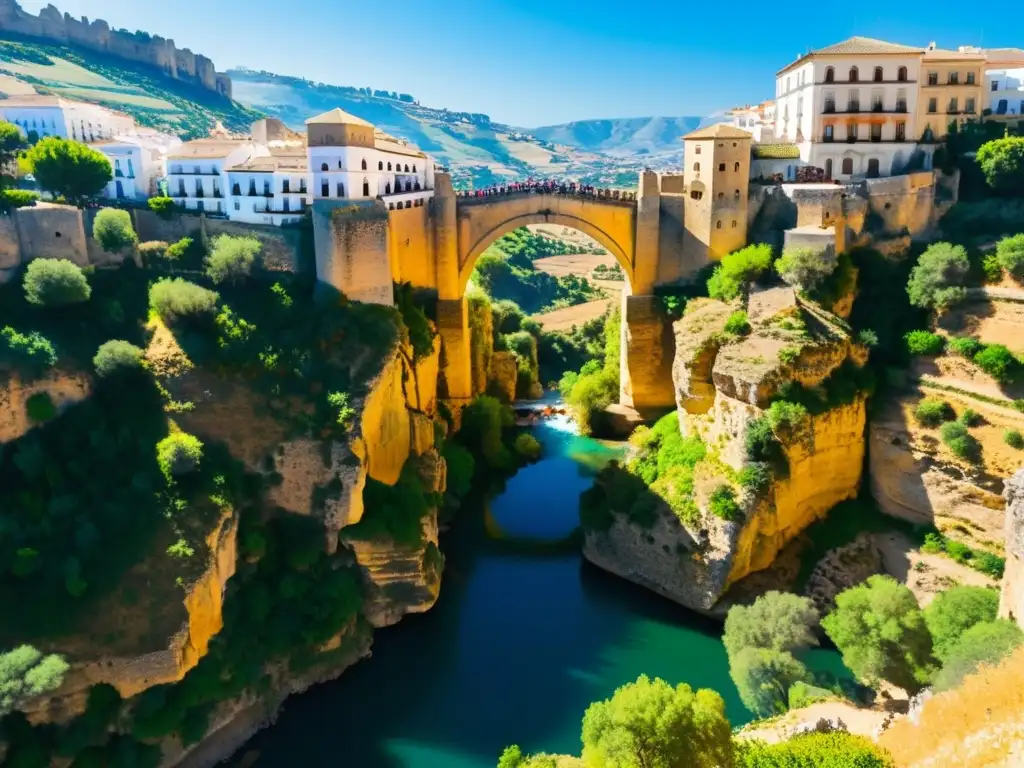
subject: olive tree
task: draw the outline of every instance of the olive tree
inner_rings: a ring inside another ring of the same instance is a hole
[[[965,247],[944,242],[939,242],[931,245],[922,253],[912,271],[907,287],[910,303],[916,306],[929,309],[943,310],[963,300],[966,296],[966,290],[963,285],[970,268],[968,256]]]

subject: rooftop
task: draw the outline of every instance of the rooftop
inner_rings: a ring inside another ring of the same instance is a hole
[[[991,64],[1006,64],[1015,63],[1024,64],[1024,50],[1017,48],[994,48],[990,49],[985,49],[982,51],[987,62]]]
[[[925,51],[923,47],[908,46],[866,37],[855,36],[838,43],[819,49],[809,51],[781,69],[777,74],[781,74],[814,56],[905,55],[915,54],[919,55]]]
[[[289,147],[285,148],[271,148],[271,155],[255,157],[227,169],[231,171],[266,172],[284,171],[303,172],[308,171],[308,161],[305,147]]]
[[[224,138],[216,139],[199,139],[185,143],[168,153],[168,159],[178,159],[223,158],[236,149],[251,142],[250,138],[229,139]]]
[[[313,117],[305,121],[306,125],[313,124],[345,124],[372,127],[372,124],[356,116],[344,111],[339,108],[336,108],[329,111]]]
[[[772,144],[756,144],[752,146],[753,157],[760,159],[795,159],[800,157],[799,147],[795,144],[783,143],[776,143]]]
[[[698,129],[682,137],[685,140],[692,140],[722,138],[731,139],[742,139],[751,140],[752,136],[749,132],[733,127],[725,123],[718,123],[713,125]]]
[[[50,107],[61,106],[67,102],[56,95],[38,94],[30,94],[16,95],[0,100],[0,107]]]
[[[925,60],[937,60],[976,61],[980,62],[985,60],[986,56],[982,53],[977,53],[962,51],[958,51],[936,48],[925,49],[924,56]]]

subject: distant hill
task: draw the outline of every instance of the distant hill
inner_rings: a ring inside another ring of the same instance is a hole
[[[530,129],[530,133],[540,139],[588,151],[604,153],[614,157],[627,157],[639,155],[651,155],[679,150],[681,136],[699,127],[704,119],[698,116],[654,117],[584,120]]]

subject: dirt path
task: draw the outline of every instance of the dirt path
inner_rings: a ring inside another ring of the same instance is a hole
[[[574,326],[580,327],[587,321],[602,316],[612,304],[613,299],[601,299],[574,306],[533,316],[547,331],[569,331]]]
[[[787,739],[794,728],[805,723],[814,723],[823,718],[834,721],[841,720],[849,732],[873,739],[883,721],[887,717],[887,712],[871,709],[860,709],[849,703],[841,701],[827,701],[814,704],[802,709],[793,710],[763,726],[742,730],[737,734],[740,738],[761,740],[767,743],[775,743]]]

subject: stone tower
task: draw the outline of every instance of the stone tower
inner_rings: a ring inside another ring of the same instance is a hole
[[[748,189],[750,174],[751,134],[724,124],[717,124],[684,135],[684,178],[685,190],[684,239],[683,246],[686,263],[694,264],[720,260],[725,255],[747,244]]]

